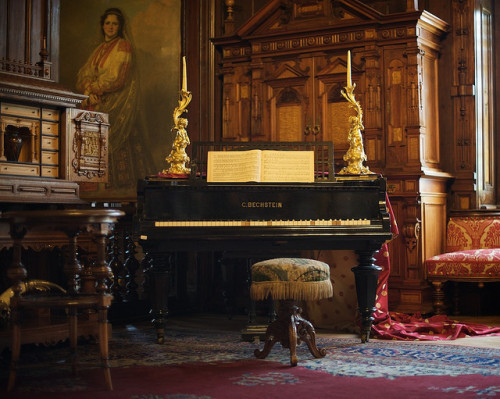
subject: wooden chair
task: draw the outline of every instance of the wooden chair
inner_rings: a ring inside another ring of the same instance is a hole
[[[23,333],[23,316],[26,311],[35,309],[61,309],[68,314],[67,335],[70,343],[73,373],[77,373],[77,356],[78,320],[80,310],[94,309],[97,314],[97,332],[100,350],[100,360],[104,373],[106,386],[109,390],[113,389],[108,358],[108,325],[107,314],[113,297],[108,293],[107,280],[113,275],[105,260],[106,239],[119,217],[123,216],[125,212],[109,209],[67,210],[42,210],[7,212],[2,216],[10,222],[10,234],[13,241],[13,259],[6,275],[12,280],[14,294],[10,302],[12,355],[7,390],[12,390],[15,385]],[[46,231],[53,230],[64,232],[69,238],[71,251],[71,255],[64,265],[64,273],[67,279],[67,294],[51,296],[22,294],[23,283],[27,278],[27,272],[21,260],[22,241],[28,231]],[[96,261],[91,271],[96,282],[94,290],[82,292],[78,279],[82,269],[77,256],[77,239],[80,233],[85,231],[91,234],[96,244]]]
[[[301,308],[297,305],[297,301],[306,300],[318,300],[333,296],[333,288],[330,278],[330,267],[326,263],[315,260],[300,258],[276,258],[255,263],[251,268],[251,278],[250,297],[255,300],[263,300],[269,297],[280,302],[278,310],[278,318],[269,325],[266,331],[263,350],[255,349],[255,356],[261,359],[266,358],[275,343],[280,342],[283,347],[290,349],[290,366],[296,366],[298,362],[296,354],[296,346],[302,341],[306,343],[312,355],[318,358],[326,356],[326,350],[317,348],[315,331],[312,323],[301,317]]]

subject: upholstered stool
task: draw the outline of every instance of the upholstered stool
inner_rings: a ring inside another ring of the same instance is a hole
[[[306,300],[318,300],[333,296],[333,288],[330,279],[330,269],[328,264],[316,260],[297,258],[276,258],[255,263],[251,268],[251,281],[250,295],[253,300],[263,300],[269,297],[280,302],[277,319],[268,326],[265,336],[265,344],[263,350],[255,349],[255,356],[261,359],[265,358],[270,352],[275,343],[280,342],[282,346],[290,349],[290,362],[292,366],[296,366],[298,361],[296,354],[296,347],[301,341],[305,341],[311,353],[317,358],[326,356],[326,349],[317,349],[315,330],[310,322],[301,317],[301,308],[297,305],[297,301]]]

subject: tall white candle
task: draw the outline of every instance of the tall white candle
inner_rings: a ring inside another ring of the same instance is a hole
[[[182,91],[187,91],[187,80],[186,63],[186,58],[187,57],[183,56],[183,68],[182,85]]]
[[[347,86],[350,87],[352,86],[351,71],[351,54],[350,50],[348,50],[347,61]]]

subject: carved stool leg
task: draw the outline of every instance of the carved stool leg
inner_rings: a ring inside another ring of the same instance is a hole
[[[296,351],[297,344],[302,341],[306,342],[311,354],[317,358],[326,356],[326,349],[319,349],[316,345],[316,338],[315,331],[311,323],[301,317],[301,309],[292,301],[282,301],[278,315],[278,319],[271,323],[268,327],[266,332],[264,349],[261,351],[256,349],[254,353],[256,357],[262,359],[266,357],[276,342],[280,342],[284,348],[289,348],[290,352],[290,360],[291,366],[296,366],[298,362]]]
[[[306,343],[312,355],[317,358],[324,357],[326,354],[326,349],[322,348],[318,348],[316,344],[316,337],[315,330],[311,322],[305,319],[300,316],[300,309],[299,307],[298,312],[294,317],[297,326],[298,338],[298,342],[303,341]]]
[[[290,362],[291,366],[296,366],[298,362],[298,359],[296,354],[297,340],[297,330],[295,320],[295,315],[292,313],[289,317],[289,336],[288,338],[290,354]]]
[[[269,325],[266,331],[264,342],[264,346],[263,350],[255,349],[254,354],[257,358],[262,359],[266,358],[275,344],[280,341],[279,335],[281,334],[282,329],[277,320]]]

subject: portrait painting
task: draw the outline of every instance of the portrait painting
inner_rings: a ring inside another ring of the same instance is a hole
[[[180,87],[181,28],[181,0],[123,0],[117,1],[89,0],[61,0],[60,53],[59,75],[61,84],[73,91],[87,96],[79,108],[108,114],[110,122],[108,148],[108,183],[85,182],[80,185],[80,195],[83,199],[99,201],[134,201],[136,197],[137,180],[153,175],[168,167],[165,158],[170,153],[173,139],[172,128],[172,113],[177,104]]]

